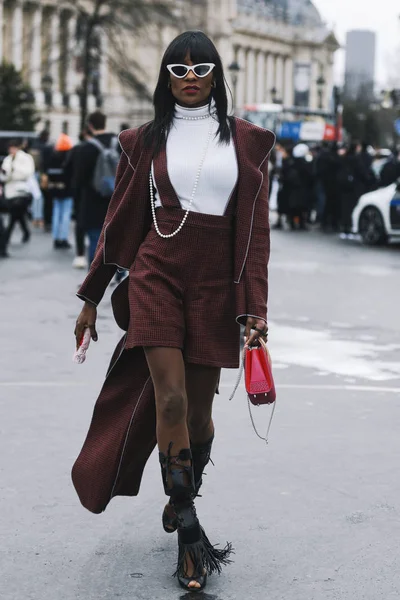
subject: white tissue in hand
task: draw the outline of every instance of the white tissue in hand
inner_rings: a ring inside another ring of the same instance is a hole
[[[90,330],[86,327],[83,337],[82,341],[78,350],[76,350],[73,356],[73,362],[78,363],[76,364],[81,364],[85,361],[86,357],[86,352],[89,346],[91,338]]]

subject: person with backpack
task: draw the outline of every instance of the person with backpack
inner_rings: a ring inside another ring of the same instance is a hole
[[[116,135],[106,132],[106,117],[101,111],[96,111],[88,116],[88,129],[91,135],[90,139],[81,144],[78,157],[75,156],[73,177],[75,192],[79,191],[81,204],[82,226],[89,239],[89,249],[88,256],[89,268],[93,259],[110,200],[114,189],[116,171],[120,156],[118,149],[118,139]]]

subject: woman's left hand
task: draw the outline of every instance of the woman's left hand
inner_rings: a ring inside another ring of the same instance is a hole
[[[267,335],[263,335],[263,333],[268,334],[268,328],[266,323],[264,320],[253,317],[248,317],[247,319],[245,331],[245,347],[249,347],[254,345],[261,336],[266,342],[267,338]]]

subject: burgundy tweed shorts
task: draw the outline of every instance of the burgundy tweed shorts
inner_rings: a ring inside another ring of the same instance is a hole
[[[130,320],[126,347],[168,347],[182,349],[185,362],[227,368],[239,368],[240,328],[235,319],[235,293],[233,279],[233,223],[231,217],[190,213],[181,231],[174,237],[167,239],[160,238],[153,225],[141,247],[130,272],[129,285]],[[184,214],[184,210],[159,208],[157,212],[157,220],[162,233],[169,234],[179,226]]]

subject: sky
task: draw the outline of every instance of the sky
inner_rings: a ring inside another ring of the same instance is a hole
[[[314,4],[319,10],[324,21],[334,29],[340,43],[344,46],[346,30],[355,29],[367,29],[376,31],[377,39],[376,81],[383,87],[388,84],[388,79],[394,75],[396,59],[396,48],[398,58],[400,51],[400,0],[378,0],[374,2],[366,0],[313,0]],[[336,79],[340,84],[344,69],[344,51],[337,51],[336,63]],[[396,60],[399,69],[400,61]]]

